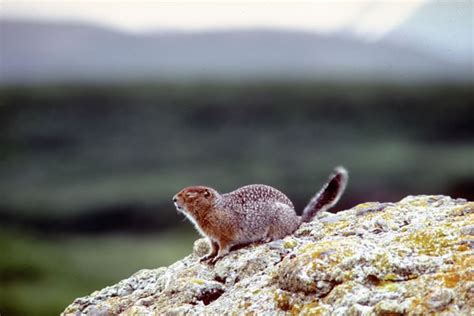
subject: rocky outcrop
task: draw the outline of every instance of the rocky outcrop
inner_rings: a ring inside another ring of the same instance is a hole
[[[230,314],[240,315],[245,313],[258,315],[275,314],[340,315],[397,315],[402,314],[425,315],[434,313],[472,315],[474,308],[474,202],[442,196],[409,196],[397,203],[366,203],[336,214],[322,212],[313,222],[302,225],[294,234],[281,240],[259,245],[252,245],[233,251],[214,265],[199,263],[198,258],[208,251],[207,243],[202,239],[195,241],[194,253],[170,266],[151,270],[142,270],[117,284],[77,299],[64,311],[63,315],[95,315]]]

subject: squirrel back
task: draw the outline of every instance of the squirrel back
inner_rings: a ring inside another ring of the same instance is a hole
[[[320,191],[312,198],[308,204],[304,209],[301,218],[302,222],[308,222],[312,221],[316,214],[321,211],[325,211],[335,205],[341,196],[344,191],[347,184],[348,178],[348,174],[346,169],[342,167],[337,167],[334,172],[329,178],[329,179]]]

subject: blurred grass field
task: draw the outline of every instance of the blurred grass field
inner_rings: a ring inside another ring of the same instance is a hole
[[[139,236],[125,235],[109,235],[89,237],[79,236],[40,236],[5,230],[0,231],[0,311],[2,315],[57,315],[77,297],[84,296],[107,285],[111,285],[141,269],[151,269],[168,265],[176,260],[191,253],[193,241],[198,237],[189,227],[164,232],[158,235]]]

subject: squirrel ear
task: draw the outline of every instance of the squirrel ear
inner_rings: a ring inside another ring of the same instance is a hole
[[[197,193],[195,192],[187,192],[185,195],[187,196],[185,197],[192,198],[197,196]]]

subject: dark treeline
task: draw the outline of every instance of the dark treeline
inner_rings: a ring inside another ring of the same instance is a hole
[[[278,187],[289,195],[300,210],[336,164],[344,164],[351,172],[351,181],[348,192],[339,209],[368,200],[397,200],[408,194],[432,193],[447,194],[472,199],[474,190],[472,159],[474,152],[474,129],[472,125],[474,97],[472,86],[439,85],[335,84],[307,82],[291,83],[224,83],[206,82],[183,84],[137,84],[106,86],[81,85],[63,86],[5,87],[0,90],[0,190],[1,194],[0,221],[38,227],[42,230],[93,231],[126,229],[127,223],[134,222],[137,231],[170,226],[180,220],[168,199],[181,187],[193,184],[209,184],[224,192],[249,183],[265,183]]]

